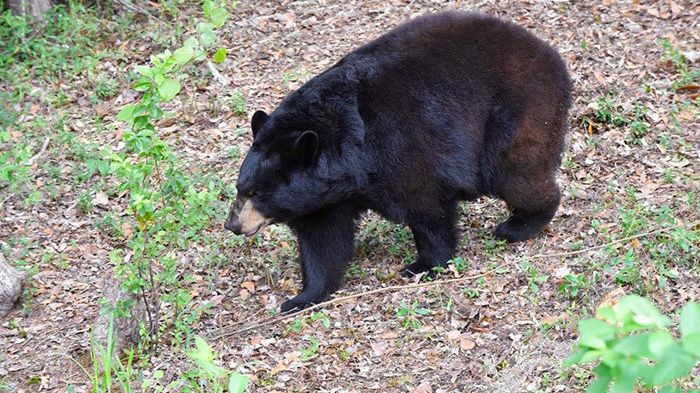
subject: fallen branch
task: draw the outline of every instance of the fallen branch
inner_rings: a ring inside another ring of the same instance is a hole
[[[537,254],[526,258],[536,259],[560,257],[577,255],[608,247],[608,246],[636,239],[650,236],[666,232],[680,227],[680,225],[671,227],[667,227],[648,232],[643,233],[619,239],[600,245],[574,251],[552,254]],[[700,221],[696,221],[688,225],[688,227],[693,228],[700,225]]]
[[[33,156],[28,160],[27,160],[26,164],[30,166],[34,164],[39,158],[41,158],[46,151],[51,139],[50,137],[46,137],[39,152]]]
[[[256,322],[238,329],[228,330],[232,327],[222,327],[207,335],[208,339],[215,340],[229,337],[287,320],[333,304],[373,294],[404,290],[437,286],[462,282],[473,280],[499,272],[500,270],[515,264],[515,261],[502,264],[481,274],[474,275],[449,279],[403,285],[396,285],[334,298],[329,300],[295,312],[279,316]],[[673,226],[659,229],[615,240],[604,244],[575,251],[553,254],[538,254],[524,258],[537,259],[576,255],[600,249],[616,244],[639,238],[646,237],[670,231],[680,226]],[[694,228],[700,225],[700,221],[696,221],[687,226]],[[240,326],[240,323],[235,326]]]
[[[513,265],[513,262],[500,265],[481,274],[450,279],[391,286],[334,298],[327,301],[316,304],[305,309],[260,321],[236,330],[226,331],[227,328],[221,328],[218,332],[208,335],[208,339],[218,339],[233,336],[248,331],[257,329],[266,326],[297,317],[298,316],[329,305],[369,295],[380,293],[429,287],[473,280],[495,273],[508,266]]]

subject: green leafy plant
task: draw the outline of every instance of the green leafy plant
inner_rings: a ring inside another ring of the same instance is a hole
[[[521,267],[527,275],[528,286],[530,290],[533,294],[537,294],[539,291],[539,286],[547,281],[549,277],[545,274],[540,273],[536,266],[531,263],[527,262],[522,262]]]
[[[646,135],[649,129],[650,125],[646,120],[646,114],[648,110],[646,107],[638,103],[636,103],[633,108],[632,113],[632,117],[629,124],[631,142],[635,144],[640,144],[642,137]]]
[[[231,104],[234,114],[241,116],[246,114],[246,104],[244,95],[240,89],[233,90],[231,97]]]
[[[565,361],[565,366],[590,362],[600,362],[594,370],[597,379],[588,386],[587,393],[608,392],[611,384],[614,393],[634,393],[637,382],[647,388],[657,388],[664,393],[676,393],[682,391],[673,382],[688,376],[693,367],[700,361],[700,304],[692,301],[684,306],[680,314],[680,338],[675,338],[668,329],[671,319],[664,315],[647,299],[634,295],[630,295],[622,298],[616,305],[598,308],[596,319],[586,319],[578,322],[579,338],[577,343],[578,351]]]
[[[574,299],[578,297],[583,291],[591,287],[594,282],[596,281],[597,273],[594,273],[593,278],[591,281],[583,274],[575,274],[571,273],[565,275],[562,280],[558,288],[558,292],[565,295],[570,299]]]
[[[599,123],[615,125],[616,126],[621,126],[629,123],[629,119],[620,111],[619,106],[616,101],[617,95],[610,91],[609,93],[598,98],[597,103],[597,108],[595,112],[595,118]]]
[[[98,342],[92,333],[90,337],[90,355],[92,368],[89,372],[81,363],[74,359],[70,358],[88,377],[92,385],[91,390],[92,393],[110,393],[114,390],[129,393],[134,391],[132,387],[136,378],[136,374],[133,365],[135,354],[133,349],[129,350],[123,360],[119,358],[119,354],[116,351],[116,340],[114,326],[116,316],[125,316],[125,311],[124,307],[118,305],[110,306],[104,303],[100,313],[106,313],[109,317],[106,339],[104,345]]]
[[[457,272],[462,272],[466,270],[469,266],[469,261],[468,261],[461,257],[457,257],[452,259],[447,262],[448,265],[451,264]]]
[[[681,51],[677,49],[669,39],[666,38],[661,41],[662,51],[662,59],[669,62],[674,68],[677,75],[676,80],[674,80],[672,87],[677,90],[682,87],[700,80],[700,68],[693,68]]]
[[[113,98],[117,93],[117,89],[118,85],[116,79],[110,77],[104,78],[105,77],[98,79],[95,88],[95,93],[98,98],[103,100],[107,100]]]
[[[300,357],[301,361],[305,362],[309,361],[317,356],[320,345],[319,340],[311,336],[309,339],[310,344],[306,348],[302,349]]]
[[[206,341],[200,337],[195,337],[195,348],[187,354],[194,362],[197,367],[196,373],[193,374],[197,376],[200,382],[207,381],[206,392],[221,393],[225,392],[232,393],[241,393],[245,391],[250,382],[249,378],[237,372],[229,371],[222,367],[215,364],[216,353]]]
[[[422,325],[418,317],[430,314],[430,310],[419,307],[418,301],[414,301],[410,306],[401,301],[399,308],[396,312],[396,317],[401,320],[401,324],[404,328],[416,330],[420,329]]]
[[[121,182],[116,191],[129,193],[129,207],[136,231],[126,244],[133,252],[134,257],[127,261],[117,261],[116,271],[122,282],[122,288],[140,297],[149,310],[159,310],[161,302],[171,305],[170,325],[177,329],[172,333],[175,342],[182,345],[190,334],[188,325],[197,320],[189,305],[191,298],[183,285],[186,278],[176,274],[173,248],[185,248],[204,228],[209,226],[215,203],[221,191],[217,183],[199,184],[188,177],[175,153],[157,134],[156,123],[166,115],[161,105],[171,100],[182,90],[182,81],[187,77],[182,68],[191,63],[204,60],[206,54],[216,41],[214,30],[222,27],[229,15],[224,2],[204,0],[203,10],[207,20],[197,25],[198,37],[189,37],[182,46],[172,51],[168,50],[151,57],[150,65],[141,65],[135,69],[139,77],[132,88],[141,93],[139,100],[122,108],[116,118],[128,125],[122,136],[127,152],[108,152],[109,170]],[[145,333],[151,343],[155,343],[164,330],[158,327],[160,316],[149,312]],[[224,61],[218,53],[218,59]]]

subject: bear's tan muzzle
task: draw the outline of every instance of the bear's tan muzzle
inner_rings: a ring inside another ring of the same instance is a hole
[[[237,197],[232,207],[224,226],[227,229],[232,231],[237,234],[242,234],[246,236],[252,236],[264,229],[271,221],[271,219],[265,217],[256,209],[251,199],[244,197]]]

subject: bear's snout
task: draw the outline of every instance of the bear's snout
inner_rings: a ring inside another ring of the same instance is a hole
[[[252,236],[254,235],[266,227],[271,221],[271,219],[267,218],[260,213],[255,207],[252,200],[250,198],[238,197],[235,202],[224,225],[225,229],[230,230],[238,235]]]
[[[236,234],[240,235],[241,233],[241,226],[236,216],[232,213],[230,213],[224,224],[224,228],[233,232]]]

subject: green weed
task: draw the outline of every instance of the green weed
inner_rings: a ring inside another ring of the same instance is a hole
[[[234,114],[241,116],[246,115],[246,111],[247,109],[244,95],[240,89],[233,90],[231,97],[231,106],[233,110]]]
[[[423,327],[418,317],[430,314],[430,310],[419,307],[418,301],[415,301],[409,305],[401,302],[399,307],[396,312],[396,317],[401,320],[401,324],[404,328],[409,329],[417,330]]]
[[[662,59],[671,63],[675,70],[676,76],[672,86],[676,90],[682,87],[700,81],[700,68],[692,67],[681,51],[674,47],[670,39],[666,38],[661,40],[662,52]]]

